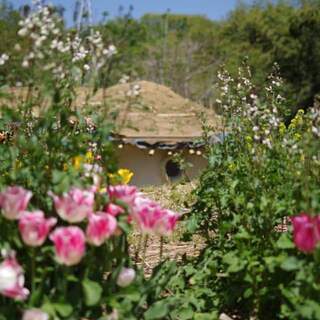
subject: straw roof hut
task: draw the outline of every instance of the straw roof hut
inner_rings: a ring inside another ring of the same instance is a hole
[[[203,131],[200,114],[213,129],[212,136],[219,136],[220,118],[213,110],[209,110],[198,104],[182,97],[173,92],[170,88],[155,83],[144,81],[139,81],[132,83],[119,84],[106,89],[99,89],[94,95],[90,95],[90,89],[78,87],[74,106],[78,108],[89,106],[107,114],[116,114],[113,138],[116,148],[120,167],[129,169],[134,172],[133,183],[139,186],[150,185],[159,185],[171,181],[176,181],[185,176],[191,179],[197,176],[207,164],[207,160],[203,156],[204,144],[201,140]],[[26,96],[26,89],[10,89],[18,99]],[[186,165],[182,167],[175,160],[177,154]]]

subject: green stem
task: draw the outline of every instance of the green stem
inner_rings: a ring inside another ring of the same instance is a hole
[[[31,250],[31,285],[32,293],[35,292],[35,288],[36,286],[35,282],[36,268],[36,261],[35,250],[33,247]]]
[[[144,268],[145,264],[146,255],[147,247],[149,236],[150,235],[146,235],[145,238],[144,242],[143,255],[142,268]]]
[[[159,254],[159,262],[161,263],[162,261],[163,253],[164,239],[161,235],[160,239],[160,243]]]
[[[139,234],[138,238],[139,236],[139,238],[135,253],[135,262],[137,263],[139,259],[139,252],[141,251],[142,239],[142,234]]]

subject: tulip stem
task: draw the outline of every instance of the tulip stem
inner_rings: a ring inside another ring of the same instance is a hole
[[[164,239],[161,235],[160,239],[160,243],[159,258],[159,262],[161,263],[163,255],[163,253]]]
[[[137,263],[139,259],[139,255],[141,248],[142,240],[142,236],[143,238],[142,234],[139,234],[138,236],[139,238],[138,243],[136,247],[135,258],[135,262]]]
[[[35,271],[36,273],[35,267],[36,269],[35,263],[36,265],[35,256],[35,249],[33,248],[31,248],[31,285],[32,293],[36,292],[35,291]]]
[[[144,242],[143,255],[142,268],[144,268],[145,264],[146,255],[147,247],[148,243],[149,235],[146,235],[145,238]]]

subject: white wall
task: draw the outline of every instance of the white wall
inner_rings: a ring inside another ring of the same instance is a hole
[[[166,162],[171,158],[168,154],[168,150],[160,150],[156,149],[153,156],[148,155],[149,149],[140,149],[131,145],[124,145],[122,149],[117,148],[118,159],[119,163],[119,168],[127,168],[134,172],[134,177],[130,183],[139,186],[156,185],[160,185],[170,181],[166,175],[165,166]],[[200,174],[207,164],[207,160],[201,156],[195,154],[191,155],[189,154],[188,150],[184,153],[185,159],[193,165],[191,168],[188,168],[186,173],[188,177],[192,179]]]

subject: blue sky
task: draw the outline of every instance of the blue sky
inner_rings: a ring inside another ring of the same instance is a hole
[[[133,13],[134,17],[139,17],[146,13],[163,13],[170,9],[172,13],[197,14],[205,15],[213,19],[221,19],[225,17],[229,11],[234,8],[240,0],[92,0],[94,21],[98,22],[101,18],[104,11],[108,11],[111,17],[117,15],[119,6],[121,5],[125,8],[128,9],[130,5],[133,5],[134,9]],[[72,20],[72,16],[75,0],[48,0],[45,2],[62,5],[67,9],[65,15],[69,25]],[[18,7],[24,4],[30,4],[32,0],[11,0],[14,6]],[[242,2],[250,3],[252,0],[243,0]]]

